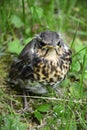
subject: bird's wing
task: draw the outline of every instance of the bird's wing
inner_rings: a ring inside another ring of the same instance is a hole
[[[32,78],[33,74],[32,76],[33,71],[32,73],[33,69],[32,68],[32,62],[35,51],[34,53],[34,47],[36,42],[35,39],[33,40],[25,46],[21,53],[19,55],[17,59],[15,60],[14,61],[12,65],[11,64],[10,74],[9,75],[10,79],[15,79],[19,78],[23,79],[28,78]]]

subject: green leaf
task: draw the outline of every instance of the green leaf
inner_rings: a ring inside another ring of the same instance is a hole
[[[79,92],[80,92],[80,83],[76,82],[75,82],[71,84],[70,91],[73,96],[77,98],[80,98],[81,96]]]
[[[78,72],[80,69],[80,63],[77,61],[73,61],[71,66],[71,70],[74,71]]]
[[[61,87],[67,87],[68,86],[70,82],[69,78],[66,77],[66,80],[63,80],[61,84]]]
[[[85,70],[84,75],[84,79],[86,79],[87,81],[87,70]]]
[[[75,46],[75,51],[78,52],[83,48],[85,47],[85,46],[80,39],[76,39],[75,45],[74,48]],[[79,53],[82,55],[86,54],[85,53],[85,49],[81,52]]]
[[[56,105],[54,108],[54,112],[56,116],[61,116],[65,113],[64,106],[62,105]]]
[[[25,44],[27,44],[33,39],[29,37],[30,38],[28,38],[25,40]]]
[[[43,17],[43,9],[39,7],[36,7],[36,9],[33,5],[30,9],[31,9],[31,13],[36,15],[40,18],[39,19]],[[34,15],[34,17],[35,17],[35,16]]]
[[[38,111],[36,110],[34,113],[35,118],[39,121],[43,119],[43,115]]]
[[[12,24],[17,28],[19,28],[23,26],[23,23],[21,19],[19,19],[21,18],[15,15],[12,15],[11,20],[11,24]]]
[[[27,126],[22,122],[20,120],[20,116],[19,115],[15,115],[11,114],[12,115],[5,115],[0,117],[0,122],[4,121],[3,122],[2,125],[1,129],[2,127],[2,130],[26,130]]]
[[[16,39],[13,41],[8,43],[8,50],[9,52],[19,54],[23,48],[24,46],[19,43],[21,42],[17,39]]]
[[[43,17],[43,9],[38,7],[37,9],[36,7],[36,11],[40,19],[41,18]]]
[[[41,130],[50,130],[50,127],[48,126],[43,126],[45,127]]]
[[[50,108],[50,104],[44,104],[40,105],[37,109],[38,111],[43,112],[47,112]]]
[[[74,118],[76,117],[73,116],[70,121],[69,130],[77,130],[76,122]]]

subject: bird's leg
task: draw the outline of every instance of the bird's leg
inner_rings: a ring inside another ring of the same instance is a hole
[[[25,85],[23,80],[19,79],[18,78],[19,85],[20,83],[20,88],[22,89],[23,95],[23,111],[28,110],[28,106],[27,97],[27,93]]]
[[[24,110],[27,110],[28,108],[28,104],[27,99],[26,95],[27,97],[27,93],[26,90],[23,89],[23,106]]]

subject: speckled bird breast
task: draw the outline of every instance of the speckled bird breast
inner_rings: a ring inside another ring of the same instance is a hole
[[[57,83],[60,83],[64,78],[69,69],[70,63],[70,58],[68,54],[69,53],[65,53],[65,55],[61,56],[61,57],[57,55],[55,50],[52,50],[52,51],[48,53],[45,57],[41,56],[41,55],[37,57],[37,60],[35,59],[37,62],[35,62],[33,72],[34,78],[36,81],[46,84],[44,83],[48,84],[53,85]]]

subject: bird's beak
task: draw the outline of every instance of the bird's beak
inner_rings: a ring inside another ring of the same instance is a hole
[[[53,49],[55,48],[55,45],[48,45],[44,46],[44,48]]]

